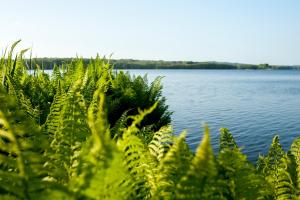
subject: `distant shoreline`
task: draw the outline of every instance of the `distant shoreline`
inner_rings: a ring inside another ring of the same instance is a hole
[[[286,65],[270,65],[265,63],[256,65],[252,64],[233,63],[221,62],[216,62],[212,61],[206,62],[181,61],[164,61],[144,60],[122,59],[110,59],[109,62],[114,65],[114,69],[207,69],[218,69],[247,70],[300,70],[300,65],[294,65],[290,66]],[[31,63],[39,65],[42,69],[52,69],[56,65],[61,65],[65,63],[69,63],[75,58],[34,58]],[[82,58],[84,64],[88,64],[92,59]]]

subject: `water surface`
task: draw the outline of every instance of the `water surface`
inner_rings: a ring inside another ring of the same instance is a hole
[[[274,135],[278,134],[283,147],[286,151],[295,137],[300,136],[300,71],[291,70],[289,71],[237,70],[128,70],[131,74],[140,75],[148,74],[148,80],[151,81],[158,76],[164,76],[162,81],[163,85],[163,95],[167,98],[167,102],[170,110],[174,112],[172,116],[172,123],[176,134],[179,134],[184,129],[188,130],[187,141],[192,149],[195,150],[202,136],[202,125],[205,121],[210,126],[213,148],[218,151],[219,130],[222,126],[230,129],[234,136],[238,144],[248,156],[251,161],[255,161],[259,154],[265,154],[268,149]]]

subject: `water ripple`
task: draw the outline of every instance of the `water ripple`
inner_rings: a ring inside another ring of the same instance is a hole
[[[130,72],[139,75],[143,75],[147,72],[149,81],[153,80],[156,76],[166,76],[163,80],[163,95],[166,96],[169,107],[174,113],[172,117],[175,132],[179,134],[183,129],[188,129],[189,133],[187,137],[187,141],[192,149],[196,149],[202,137],[202,126],[203,122],[208,122],[211,131],[212,144],[216,152],[218,148],[219,132],[220,127],[228,127],[235,137],[238,144],[243,147],[243,151],[251,161],[255,162],[259,154],[265,154],[275,134],[279,135],[283,147],[287,150],[290,146],[293,139],[300,135],[300,71],[281,71],[227,70],[134,70]]]

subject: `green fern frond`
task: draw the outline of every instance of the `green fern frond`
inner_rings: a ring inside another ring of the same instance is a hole
[[[260,157],[259,162],[258,169],[264,174],[265,178],[272,188],[272,196],[276,199],[293,199],[295,196],[295,189],[290,175],[288,171],[288,167],[290,162],[289,158],[282,148],[279,141],[279,137],[276,135],[274,137],[268,153],[266,157]]]
[[[284,158],[285,153],[281,146],[280,142],[279,141],[279,137],[277,134],[273,139],[267,155],[266,157],[260,157],[260,163],[264,165],[260,166],[258,166],[259,171],[263,171],[263,173],[267,175],[277,168],[280,164],[282,161],[283,156]]]
[[[214,195],[215,185],[215,178],[217,174],[215,159],[210,141],[209,130],[207,126],[205,126],[204,136],[203,137],[201,143],[196,151],[195,157],[193,159],[191,163],[190,168],[187,173],[180,181],[177,185],[176,194],[176,199],[212,199]]]
[[[287,156],[286,155],[281,158],[281,162],[277,168],[273,172],[273,173],[266,177],[266,180],[272,185],[275,199],[281,199],[279,200],[290,199],[295,199],[295,188],[294,188],[292,180],[288,171],[289,160]]]
[[[52,104],[51,104],[49,116],[48,114],[47,119],[43,127],[49,136],[49,137],[53,138],[54,135],[58,129],[60,125],[61,121],[61,112],[63,108],[64,103],[66,99],[66,94],[59,91],[60,90],[58,87],[58,90],[55,96]]]
[[[90,134],[87,122],[86,109],[85,103],[83,97],[79,92],[80,82],[75,82],[73,86],[70,90],[66,95],[65,101],[62,108],[59,127],[55,133],[53,139],[51,143],[51,151],[54,153],[49,153],[50,157],[50,162],[47,163],[48,167],[50,167],[54,173],[53,177],[62,182],[67,182],[73,176],[75,168],[78,164],[78,157],[83,144],[87,139]]]
[[[111,129],[111,136],[114,140],[118,140],[119,137],[121,137],[124,130],[127,126],[128,114],[129,110],[125,111],[117,121],[113,127]]]
[[[151,83],[149,91],[149,98],[152,100],[157,101],[160,96],[161,98],[162,91],[162,87],[163,89],[161,82],[161,81],[163,78],[164,77],[160,76],[156,78],[155,79],[152,83]]]
[[[52,81],[54,81],[54,85],[57,85],[59,80],[61,80],[62,76],[62,74],[61,74],[59,66],[55,65],[54,65],[51,76]]]
[[[226,128],[221,128],[220,130],[220,134],[219,149],[220,153],[222,150],[229,149],[234,149],[238,148],[238,147],[232,135],[228,129]]]
[[[159,163],[159,165],[157,168],[157,190],[153,192],[154,194],[154,199],[175,199],[176,186],[181,179],[186,173],[189,169],[191,160],[192,158],[192,154],[185,140],[186,132],[182,132],[178,138],[175,138],[174,144],[170,148],[169,150]]]
[[[5,71],[10,72],[11,72],[12,68],[12,66],[13,58],[12,58],[15,47],[22,41],[20,40],[19,40],[15,42],[11,45],[10,51],[9,49],[7,60],[6,63],[7,70]]]
[[[155,168],[157,163],[150,154],[150,153],[140,138],[135,135],[138,130],[137,125],[140,124],[146,115],[151,113],[155,108],[157,104],[155,104],[148,109],[144,110],[139,110],[139,115],[129,117],[134,120],[131,125],[124,131],[123,136],[118,142],[118,146],[120,150],[124,153],[124,165],[130,173],[133,178],[134,182],[134,186],[135,195],[137,199],[145,198],[149,198],[154,194],[150,191],[156,191],[157,183],[156,184]]]
[[[47,149],[47,140],[44,136],[40,134],[40,131],[37,125],[21,111],[16,106],[15,99],[7,94],[1,87],[0,90],[0,167],[0,197],[9,195],[21,199],[30,199],[35,194],[46,188],[48,183],[41,180],[47,175],[47,171],[44,169],[43,164],[45,161],[42,155],[43,149]]]
[[[169,126],[162,127],[159,131],[155,132],[153,138],[149,144],[148,147],[151,155],[153,156],[159,161],[162,159],[169,149],[173,140],[173,134],[172,127],[171,125],[167,125]]]
[[[236,144],[232,135],[228,129],[222,128],[220,131],[220,151],[218,156],[219,178],[219,183],[221,183],[219,190],[223,192],[223,196],[227,199],[262,199],[269,195],[269,189],[267,183],[262,176],[257,173],[254,166],[247,159],[246,155],[242,154],[240,150],[238,149]]]
[[[297,193],[299,197],[300,195],[300,137],[299,137],[295,139],[292,144],[290,150],[291,155],[293,156],[293,160],[295,163],[294,170],[295,168],[296,173],[293,173],[297,176],[294,178],[295,186],[297,189]]]
[[[8,94],[14,96],[16,99],[19,109],[24,111],[29,117],[37,121],[38,120],[38,116],[39,114],[37,109],[33,107],[29,99],[24,93],[21,87],[16,83],[14,77],[13,79],[10,75],[6,75],[7,78]]]
[[[94,94],[94,101],[99,103],[97,107],[92,106],[89,110],[88,119],[90,130],[91,128],[92,136],[81,152],[79,164],[77,168],[76,175],[72,180],[70,187],[74,188],[79,197],[91,199],[130,199],[132,188],[131,178],[127,172],[127,169],[122,165],[123,159],[123,154],[118,149],[114,142],[109,138],[109,128],[106,120],[104,108],[104,95],[98,91]]]

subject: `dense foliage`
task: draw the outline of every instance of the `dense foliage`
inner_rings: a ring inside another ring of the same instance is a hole
[[[111,64],[97,57],[85,66],[80,58],[61,66],[55,66],[51,78],[36,66],[32,73],[28,73],[28,66],[22,58],[23,51],[12,59],[14,44],[7,57],[0,59],[0,199],[171,199],[300,199],[300,137],[295,139],[288,153],[284,152],[280,145],[278,136],[274,137],[267,155],[259,157],[256,167],[249,162],[238,146],[229,130],[224,128],[220,129],[220,145],[218,155],[214,155],[210,141],[209,130],[206,125],[201,143],[195,153],[191,152],[185,140],[186,133],[175,136],[170,125],[170,116],[161,93],[160,79],[155,80],[149,87],[145,78],[139,77],[133,78],[123,73],[117,74],[112,72]]]

